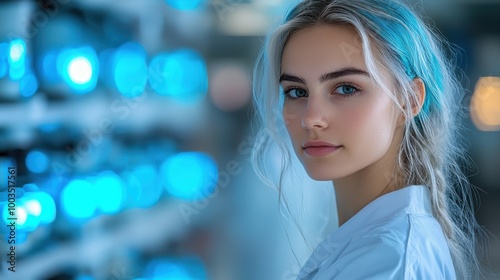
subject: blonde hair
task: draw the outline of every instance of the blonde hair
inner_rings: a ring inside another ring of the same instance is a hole
[[[461,279],[475,278],[481,269],[475,251],[477,234],[480,230],[474,216],[472,196],[473,189],[460,167],[467,162],[466,153],[459,136],[460,122],[463,113],[460,107],[463,95],[463,90],[455,74],[454,60],[446,58],[446,51],[452,53],[452,47],[428,27],[407,5],[391,0],[309,0],[298,3],[275,30],[268,36],[254,67],[254,102],[256,116],[254,120],[259,128],[252,156],[252,162],[257,174],[268,184],[277,185],[281,204],[282,182],[290,167],[291,161],[290,147],[286,143],[287,136],[281,111],[283,99],[279,93],[279,81],[282,53],[288,39],[297,31],[320,24],[342,25],[354,28],[359,35],[368,71],[375,81],[384,88],[401,112],[405,114],[404,136],[399,148],[397,166],[402,175],[404,185],[425,185],[430,189],[433,213],[443,230],[449,246],[457,277]],[[281,169],[277,183],[273,181],[264,155],[276,147],[281,153]],[[422,109],[417,116],[413,116],[412,105],[418,102],[414,84],[414,78],[420,78],[425,84],[426,95]],[[395,80],[396,92],[392,94],[379,76],[378,66],[389,70]]]

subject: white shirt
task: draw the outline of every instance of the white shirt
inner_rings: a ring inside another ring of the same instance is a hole
[[[438,222],[432,215],[429,190],[426,186],[415,185],[391,192],[380,197],[371,202],[345,223],[332,233],[316,247],[311,256],[299,272],[297,280],[317,280],[336,279],[340,280],[371,279],[456,279],[454,268],[445,236]]]

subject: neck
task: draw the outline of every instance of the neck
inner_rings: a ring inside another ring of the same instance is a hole
[[[359,172],[369,175],[376,175],[378,176],[355,176],[356,174],[348,177],[333,181],[335,192],[338,216],[339,226],[343,225],[348,220],[357,213],[364,207],[377,198],[385,194],[398,189],[391,175],[395,173],[385,173],[387,176],[381,176],[377,175],[382,173],[377,174],[377,170],[376,166],[370,166]]]
[[[396,166],[397,154],[395,147],[391,147],[392,152],[388,152],[381,159],[362,169],[350,175],[332,181],[334,186],[337,207],[339,226],[343,225],[347,221],[372,201],[385,194],[404,187],[401,179],[398,175]]]

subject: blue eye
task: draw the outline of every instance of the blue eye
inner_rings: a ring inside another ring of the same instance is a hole
[[[359,89],[351,85],[341,85],[335,89],[335,93],[337,93],[341,95],[345,95],[348,96],[353,95],[359,91]]]
[[[285,96],[286,96],[291,99],[302,98],[300,97],[305,97],[308,95],[307,91],[306,91],[302,89],[296,88],[293,88],[289,89],[284,92]]]

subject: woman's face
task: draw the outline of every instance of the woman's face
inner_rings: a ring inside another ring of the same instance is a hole
[[[395,160],[402,135],[402,130],[398,128],[398,114],[391,99],[371,78],[367,71],[359,37],[355,31],[346,27],[322,24],[299,31],[290,38],[285,47],[282,58],[280,83],[285,94],[283,113],[285,123],[295,151],[297,155],[310,177],[316,180],[333,180],[349,176],[385,159]],[[386,85],[392,85],[392,79],[388,72],[380,71]]]

